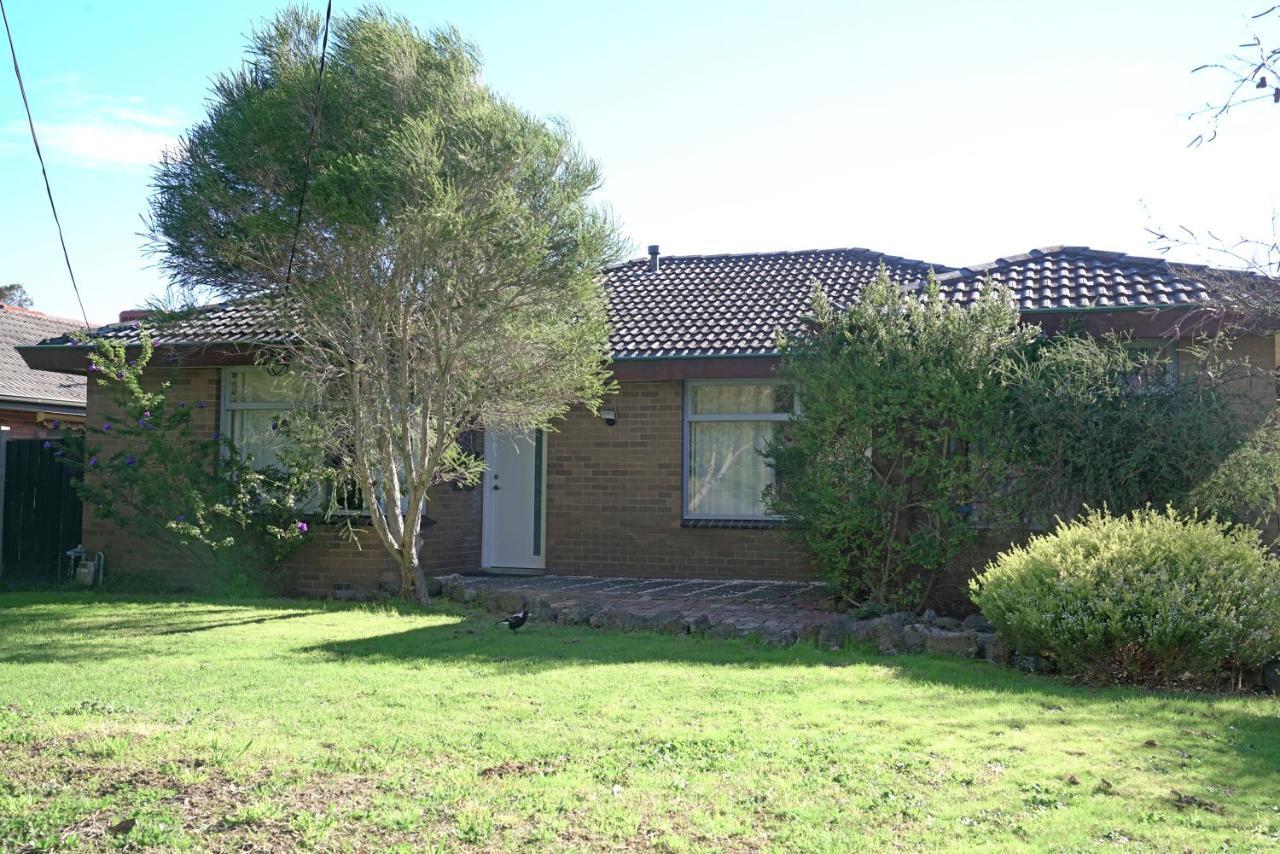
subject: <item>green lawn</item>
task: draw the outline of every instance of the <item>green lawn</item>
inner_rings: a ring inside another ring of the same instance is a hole
[[[0,849],[107,846],[232,849],[251,844],[268,847],[451,849],[566,848],[845,850],[870,847],[1086,849],[1105,843],[1156,849],[1275,848],[1280,844],[1280,701],[1259,697],[1221,698],[1090,689],[968,661],[762,648],[751,643],[605,633],[532,624],[514,637],[489,619],[443,606],[423,612],[284,602],[196,601],[17,594],[0,596]]]

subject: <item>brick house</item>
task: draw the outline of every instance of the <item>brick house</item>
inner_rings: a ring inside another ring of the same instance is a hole
[[[613,576],[808,579],[815,573],[805,554],[783,538],[759,499],[771,473],[754,449],[795,404],[776,381],[775,331],[796,331],[809,311],[813,286],[820,283],[836,304],[847,304],[882,266],[903,287],[917,287],[933,269],[946,296],[963,303],[973,299],[987,278],[1009,285],[1025,318],[1050,330],[1069,320],[1094,332],[1123,331],[1142,344],[1168,349],[1176,366],[1180,334],[1212,317],[1201,310],[1217,271],[1079,247],[1054,247],[967,268],[954,268],[857,249],[663,258],[651,246],[651,255],[605,270],[612,322],[611,357],[619,391],[604,402],[599,416],[576,410],[546,435],[485,437],[485,479],[476,489],[437,488],[430,499],[425,561],[430,572],[489,570]],[[193,405],[203,401],[198,429],[218,431],[264,458],[270,455],[261,426],[286,406],[253,357],[258,348],[288,333],[277,320],[253,306],[224,304],[154,333],[156,362],[179,364],[170,396]],[[345,584],[373,588],[391,563],[370,531],[362,549],[338,537],[334,528],[318,525],[316,538],[288,561],[294,592],[322,596]],[[85,510],[85,546],[105,552],[116,571],[148,562],[148,547]],[[1276,336],[1262,331],[1238,339],[1258,373],[1245,390],[1262,413],[1275,403]],[[53,339],[21,350],[29,365],[76,374],[85,372],[85,350]],[[96,334],[136,342],[137,318],[126,318]],[[103,404],[100,390],[89,388],[89,429]]]
[[[79,376],[34,369],[21,358],[15,348],[64,334],[70,330],[84,328],[83,322],[52,316],[26,308],[0,303],[0,427],[6,439],[34,439],[60,435],[63,429],[83,422],[86,402],[85,379]]]

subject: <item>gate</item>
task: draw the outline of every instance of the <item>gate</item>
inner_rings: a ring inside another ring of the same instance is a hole
[[[82,505],[73,485],[80,475],[75,467],[63,464],[55,453],[61,447],[73,451],[73,444],[83,440],[78,437],[54,441],[47,449],[42,439],[4,441],[3,516],[0,531],[0,582],[6,585],[55,584],[66,551],[81,543]]]

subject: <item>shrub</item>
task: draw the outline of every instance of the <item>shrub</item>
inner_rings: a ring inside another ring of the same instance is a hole
[[[1002,365],[1002,379],[1010,391],[1010,458],[1020,502],[1037,522],[1047,522],[1057,516],[1070,518],[1087,505],[1123,513],[1149,505],[1194,508],[1188,494],[1247,439],[1249,424],[1241,380],[1251,373],[1249,365],[1222,356],[1227,340],[1209,340],[1193,346],[1184,356],[1194,359],[1195,366],[1181,371],[1170,353],[1146,354],[1121,336],[1062,335],[1045,339]]]
[[[1066,672],[1093,680],[1210,687],[1223,684],[1233,674],[1259,667],[1280,653],[1280,564],[1265,552],[1254,530],[1217,521],[1147,508],[1121,517],[1092,511],[997,557],[971,585],[974,600],[1009,644],[1021,653],[1048,656]]]
[[[120,341],[96,340],[89,355],[91,380],[111,402],[106,419],[87,425],[83,448],[64,455],[64,463],[82,468],[85,476],[75,484],[80,497],[102,518],[133,531],[150,544],[150,556],[179,561],[197,568],[196,585],[199,589],[239,595],[279,591],[278,564],[304,542],[308,525],[299,518],[299,507],[322,487],[324,473],[303,452],[281,451],[289,471],[257,470],[219,433],[198,435],[192,423],[193,407],[167,400],[170,382],[144,383],[144,375],[154,351],[147,330],[141,330],[141,351],[131,358]],[[157,589],[174,584],[170,573],[157,573],[155,567],[121,565],[111,568],[112,586],[118,589]],[[151,366],[148,376],[161,369]]]
[[[766,496],[772,510],[786,519],[788,532],[809,549],[837,589],[850,601],[874,608],[919,608],[937,576],[973,538],[975,510],[993,516],[991,502],[1008,470],[997,453],[976,453],[977,448],[1000,450],[1007,445],[996,437],[1009,392],[998,380],[998,366],[1034,340],[1037,330],[1019,323],[1017,311],[1007,292],[989,291],[968,307],[946,300],[932,282],[922,295],[899,287],[882,271],[847,311],[834,312],[820,292],[816,293],[814,332],[783,341],[781,375],[797,390],[802,415],[786,424],[765,452],[777,474],[777,484]]]

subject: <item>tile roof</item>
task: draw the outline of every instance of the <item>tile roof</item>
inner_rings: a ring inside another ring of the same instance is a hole
[[[885,255],[868,249],[840,249],[730,255],[661,257],[657,273],[649,273],[649,258],[635,259],[604,271],[614,332],[610,342],[613,358],[758,355],[775,353],[775,331],[796,331],[810,312],[814,284],[821,284],[835,305],[847,305],[875,276],[882,263],[892,279],[905,285],[927,276],[931,265],[926,262]],[[936,271],[951,269],[934,265]]]
[[[1209,297],[1213,280],[1222,276],[1247,275],[1191,265],[1175,265],[1164,259],[1133,256],[1124,253],[1094,250],[1087,247],[1057,246],[999,259],[990,263],[951,271],[937,276],[944,296],[966,304],[976,298],[987,279],[1010,287],[1023,313],[1051,311],[1096,309],[1168,308],[1203,303]]]
[[[153,344],[158,346],[181,345],[244,344],[280,343],[289,340],[291,330],[282,312],[270,303],[263,302],[221,303],[178,313],[170,320],[145,319]],[[95,331],[93,337],[135,343],[139,342],[139,331],[147,312],[136,312],[138,318],[104,326]],[[48,344],[68,343],[69,339],[62,338],[44,342]]]
[[[84,330],[84,322],[56,317],[20,307],[0,304],[0,401],[13,401],[31,404],[52,403],[82,407],[85,403],[85,378],[31,369],[15,349],[16,346],[33,344],[54,336],[60,336],[72,329]]]
[[[768,355],[775,352],[775,330],[797,330],[810,309],[813,284],[821,284],[836,305],[848,305],[884,264],[891,278],[907,287],[920,287],[932,268],[945,295],[964,304],[975,298],[987,278],[1008,285],[1024,314],[1058,311],[1182,308],[1207,301],[1216,282],[1243,276],[1267,287],[1280,287],[1280,281],[1241,273],[1079,247],[1049,247],[975,266],[957,269],[858,248],[722,255],[661,257],[658,272],[649,273],[649,258],[634,259],[603,271],[614,330],[610,343],[614,359]],[[282,341],[289,335],[289,324],[270,306],[243,303],[211,306],[155,329],[152,339],[159,345],[256,344]],[[102,327],[98,336],[136,342],[139,323],[135,321]],[[45,344],[67,343],[67,338],[55,338]]]

